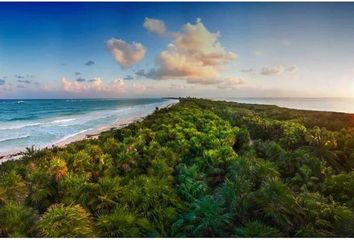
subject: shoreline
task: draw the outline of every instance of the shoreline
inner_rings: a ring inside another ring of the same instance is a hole
[[[141,116],[127,118],[119,119],[109,124],[87,131],[80,133],[80,132],[72,136],[62,139],[60,139],[56,142],[49,145],[38,149],[52,148],[55,147],[63,148],[71,143],[83,140],[90,139],[94,139],[98,137],[102,133],[114,129],[118,129],[123,128],[133,123],[141,121],[147,116],[154,114],[153,113],[148,113]],[[24,153],[25,148],[24,150],[17,150],[1,153],[0,158],[0,165],[7,161],[17,160],[22,157]],[[178,103],[179,101],[169,103],[165,106],[158,107],[158,109],[169,108],[174,105]]]

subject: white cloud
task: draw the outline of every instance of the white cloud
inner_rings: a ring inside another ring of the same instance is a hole
[[[258,56],[263,56],[264,54],[264,52],[259,50],[255,50],[257,51],[254,51],[254,54]]]
[[[166,28],[164,22],[160,20],[156,19],[148,18],[146,17],[144,22],[143,27],[149,31],[149,32],[158,34],[160,36],[164,36],[166,33]]]
[[[237,77],[227,77],[229,78],[225,78],[222,82],[217,85],[219,87],[217,88],[226,89],[232,89],[236,88],[240,85],[244,84],[245,82],[244,80]]]
[[[110,85],[106,86],[106,91],[121,92],[125,92],[126,90],[126,88],[125,83],[123,79],[116,79],[118,80],[114,80]]]
[[[133,91],[137,93],[142,93],[146,91],[147,89],[147,87],[145,85],[141,84],[134,83],[132,86]]]
[[[145,54],[146,50],[144,46],[140,43],[136,43],[134,42],[131,44],[127,43],[120,39],[118,39],[113,38],[107,41],[106,42],[106,46],[109,51],[110,51],[117,63],[118,63],[124,68],[128,68],[142,60]]]
[[[284,67],[282,66],[274,66],[272,67],[263,67],[260,72],[261,75],[267,75],[265,76],[276,75],[281,75],[284,71]]]
[[[96,78],[86,82],[80,82],[68,80],[68,79],[64,77],[61,82],[62,88],[64,91],[69,92],[81,93],[84,92],[124,92],[125,90],[125,85],[123,80],[121,79],[116,80],[108,84],[104,84],[101,78]]]
[[[133,93],[137,94],[144,93],[147,88],[144,84],[136,83],[130,81],[126,84],[124,80],[120,78],[115,80],[108,83],[104,83],[101,78],[95,78],[88,81],[82,82],[78,82],[74,80],[70,80],[64,77],[61,81],[61,88],[66,92],[79,94],[84,95],[96,93],[94,94],[104,95],[106,94],[110,96],[114,96],[114,94],[128,94]]]
[[[184,25],[182,31],[175,34],[175,38],[173,42],[168,45],[167,49],[160,53],[156,61],[157,67],[147,72],[141,72],[137,74],[150,78],[155,79],[170,79],[185,80],[190,83],[211,84],[220,83],[222,80],[221,72],[227,63],[228,63],[236,58],[236,54],[226,50],[219,41],[220,33],[212,33],[208,31],[199,18],[195,24],[188,23]]]
[[[280,66],[263,67],[260,71],[259,73],[262,75],[270,76],[279,75],[285,74],[286,72],[291,73],[297,72],[298,68],[296,65],[291,65],[287,67],[286,67],[282,65],[278,65]]]
[[[245,69],[241,69],[241,72],[248,73],[253,73],[254,71],[254,69],[252,68],[249,68]]]

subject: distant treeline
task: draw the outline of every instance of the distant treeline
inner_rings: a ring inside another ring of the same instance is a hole
[[[295,110],[273,106],[242,104],[227,102],[188,98],[182,98],[179,103],[167,109],[158,109],[142,121],[131,124],[126,127],[105,132],[96,139],[78,141],[65,147],[39,150],[30,147],[22,159],[3,163],[0,167],[0,236],[7,237],[312,237],[354,237],[354,115],[337,113]]]

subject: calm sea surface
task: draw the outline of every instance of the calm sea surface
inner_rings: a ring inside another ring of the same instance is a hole
[[[15,151],[21,150],[32,145],[39,147],[51,146],[51,145],[83,133],[109,125],[118,120],[144,116],[153,112],[156,107],[162,107],[176,101],[163,99],[131,99],[127,100],[107,99],[90,99],[74,100],[68,99],[66,100],[0,100],[0,154]]]
[[[354,98],[228,98],[227,101],[233,101],[241,103],[262,104],[272,105],[276,105],[282,107],[297,109],[309,110],[328,111],[350,113],[354,113]]]

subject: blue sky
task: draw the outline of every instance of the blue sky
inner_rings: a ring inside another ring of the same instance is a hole
[[[354,3],[348,3],[0,3],[0,98],[130,97],[181,96],[221,97],[354,97]]]

